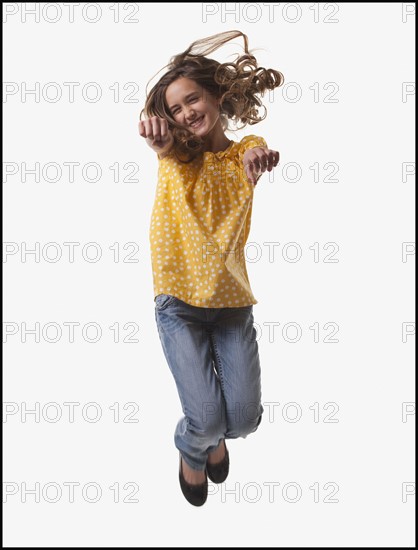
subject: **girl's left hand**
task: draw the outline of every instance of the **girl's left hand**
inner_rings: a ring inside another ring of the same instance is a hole
[[[244,153],[243,160],[244,167],[248,180],[255,185],[257,184],[257,180],[266,169],[270,171],[278,164],[280,156],[278,151],[271,150],[265,147],[256,147],[248,150]]]

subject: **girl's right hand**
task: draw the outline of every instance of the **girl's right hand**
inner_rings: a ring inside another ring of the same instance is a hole
[[[140,136],[146,138],[146,142],[154,151],[160,155],[170,150],[174,142],[174,138],[171,131],[168,128],[168,123],[166,119],[153,116],[145,120],[139,122],[139,132]]]

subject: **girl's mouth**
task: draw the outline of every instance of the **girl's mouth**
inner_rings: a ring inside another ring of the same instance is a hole
[[[199,118],[194,122],[190,124],[190,127],[195,128],[199,127],[202,123],[203,122],[204,114],[203,116]]]

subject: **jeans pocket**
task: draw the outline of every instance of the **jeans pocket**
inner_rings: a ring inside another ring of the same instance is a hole
[[[155,306],[158,311],[160,311],[164,309],[170,305],[170,304],[176,300],[176,297],[168,294],[160,294],[156,296],[155,301]]]

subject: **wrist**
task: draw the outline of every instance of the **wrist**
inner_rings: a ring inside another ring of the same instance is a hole
[[[170,145],[162,149],[158,150],[157,149],[157,154],[160,159],[161,159],[168,155],[172,149],[173,143],[170,143]]]

